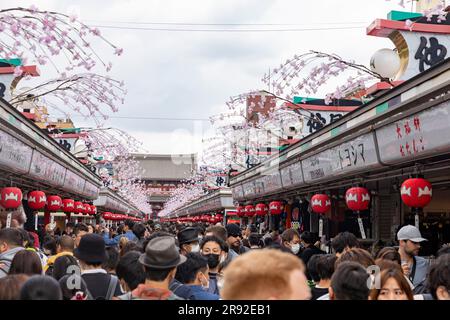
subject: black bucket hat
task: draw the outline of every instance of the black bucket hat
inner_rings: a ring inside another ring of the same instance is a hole
[[[87,263],[100,263],[104,262],[107,258],[104,239],[98,234],[85,234],[80,240],[79,246],[74,250],[74,256],[79,259]]]

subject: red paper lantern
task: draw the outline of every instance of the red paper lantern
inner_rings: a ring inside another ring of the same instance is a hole
[[[272,201],[269,205],[269,210],[270,214],[275,215],[280,215],[282,212],[282,203],[279,201]]]
[[[258,203],[255,208],[256,214],[258,216],[263,216],[267,214],[268,213],[268,209],[267,205],[263,203]]]
[[[92,212],[90,204],[84,204],[84,213],[90,215],[92,214]]]
[[[238,206],[236,209],[238,217],[243,217],[245,214],[245,207],[243,206]]]
[[[223,215],[219,214],[217,214],[216,217],[215,223],[222,222],[223,220]]]
[[[111,220],[112,213],[110,212],[104,212],[102,215],[104,220]]]
[[[430,182],[422,178],[413,178],[403,181],[400,191],[402,200],[407,206],[415,208],[422,208],[428,205],[432,198],[432,186]]]
[[[249,205],[245,206],[245,215],[248,217],[252,217],[256,214],[255,207],[252,205]]]
[[[38,190],[34,191],[31,191],[28,195],[28,204],[31,209],[35,210],[39,210],[44,208],[46,204],[46,200],[47,200],[45,193],[43,191],[39,191]]]
[[[365,188],[361,187],[354,187],[347,190],[346,193],[345,197],[348,208],[353,211],[363,211],[368,209],[370,202],[370,195],[369,191]]]
[[[316,194],[312,196],[311,201],[311,207],[313,211],[314,212],[320,214],[325,214],[331,207],[331,201],[327,194]]]
[[[62,206],[62,200],[59,196],[53,195],[47,197],[47,208],[50,212],[54,212],[59,211]]]
[[[13,187],[6,187],[1,190],[0,195],[0,204],[3,208],[8,209],[16,209],[21,205],[23,194],[22,196],[22,192],[19,188]]]
[[[96,215],[97,213],[97,209],[95,205],[91,205],[91,211],[93,215]]]
[[[72,199],[63,199],[62,202],[62,208],[63,212],[68,213],[74,212],[75,206],[75,201]]]
[[[75,208],[74,212],[78,214],[80,214],[84,213],[84,206],[82,202],[78,201],[74,202]]]

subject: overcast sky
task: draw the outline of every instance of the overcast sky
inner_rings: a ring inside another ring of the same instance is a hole
[[[65,13],[76,12],[81,20],[91,25],[139,28],[227,29],[314,29],[337,28],[341,29],[280,32],[209,32],[187,31],[183,32],[108,28],[100,28],[104,36],[118,46],[124,48],[124,55],[114,60],[113,77],[125,81],[128,91],[126,102],[114,116],[121,117],[134,117],[139,119],[113,118],[107,124],[125,130],[143,142],[147,150],[152,153],[185,153],[198,151],[202,137],[210,127],[207,121],[179,121],[145,118],[185,118],[204,119],[225,109],[225,103],[230,96],[262,87],[260,79],[268,69],[276,67],[288,58],[312,49],[338,54],[347,59],[353,59],[368,66],[371,55],[378,49],[393,46],[388,39],[366,36],[365,29],[375,18],[384,18],[391,9],[402,9],[396,0],[389,2],[382,0],[312,0],[159,0],[113,1],[84,0],[75,2],[63,0],[47,1],[20,1],[21,6],[28,7],[32,4],[43,10],[53,10]],[[1,0],[1,8],[17,6],[17,0]],[[230,24],[226,25],[164,25],[151,23]],[[88,126],[94,123],[73,117],[77,126]],[[52,72],[45,67],[41,67],[42,79]],[[105,48],[100,54],[109,55],[111,50]],[[288,25],[272,25],[268,24],[292,24]],[[129,25],[121,22],[134,22]]]

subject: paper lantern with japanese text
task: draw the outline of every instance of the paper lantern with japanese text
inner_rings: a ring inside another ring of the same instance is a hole
[[[269,210],[266,204],[262,203],[258,203],[255,207],[256,215],[259,216],[264,216],[268,214]]]
[[[245,216],[249,217],[253,217],[256,213],[255,208],[253,205],[249,205],[245,206]]]
[[[432,198],[432,186],[430,182],[425,179],[421,178],[412,178],[406,180],[403,182],[400,190],[402,201],[408,206],[414,208],[422,208],[428,205]]]
[[[75,201],[72,199],[63,199],[62,202],[62,211],[66,213],[69,213],[74,212],[75,206]]]
[[[53,195],[51,195],[47,197],[47,209],[51,212],[55,212],[60,210],[62,206],[62,200],[59,196]]]
[[[269,213],[272,215],[279,215],[281,214],[283,210],[282,207],[283,207],[282,202],[278,201],[271,201],[269,205]]]
[[[365,188],[361,187],[354,187],[347,190],[346,193],[345,197],[346,203],[349,209],[353,211],[364,211],[368,209],[370,202],[370,195],[369,191]]]
[[[30,208],[34,210],[38,210],[43,209],[46,205],[46,199],[47,201],[46,195],[43,191],[35,190],[36,191],[31,191],[28,195],[28,204]]]
[[[311,207],[312,211],[318,214],[324,214],[331,209],[331,201],[327,194],[316,194],[311,197]]]

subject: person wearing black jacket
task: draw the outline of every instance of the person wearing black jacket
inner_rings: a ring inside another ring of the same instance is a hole
[[[101,268],[102,263],[107,259],[106,248],[104,239],[99,234],[86,234],[81,239],[78,247],[74,251],[75,257],[79,259],[81,268],[81,276],[86,284],[91,297],[96,300],[110,300],[114,297],[122,294],[118,278],[116,276],[109,274],[105,270]]]
[[[320,254],[325,254],[325,252],[316,247],[315,244],[318,240],[315,234],[308,231],[304,231],[300,236],[300,240],[302,245],[303,243],[304,250],[301,252],[300,257],[303,261],[305,265],[307,265],[309,260],[313,255]]]

